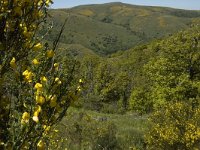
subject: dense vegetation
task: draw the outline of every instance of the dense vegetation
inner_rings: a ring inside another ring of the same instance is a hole
[[[124,52],[119,52],[107,57],[100,57],[94,54],[86,55],[82,55],[76,54],[77,59],[80,59],[80,75],[84,81],[84,89],[81,98],[75,105],[75,107],[96,111],[107,114],[123,114],[128,112],[135,114],[150,114],[149,131],[148,133],[146,125],[138,134],[134,132],[134,127],[129,130],[128,136],[138,135],[138,139],[132,139],[129,146],[125,144],[122,148],[129,147],[133,147],[141,149],[147,148],[152,149],[182,149],[193,149],[199,147],[199,89],[200,73],[199,69],[200,57],[199,45],[200,35],[200,27],[196,21],[192,26],[187,29],[162,40],[157,40],[147,44],[133,48]],[[117,132],[120,132],[119,127]],[[69,53],[72,54],[69,49]],[[139,142],[141,145],[137,145]]]
[[[0,53],[0,95],[1,112],[0,135],[0,149],[63,149],[67,148],[72,150],[91,149],[121,150],[125,149],[142,150],[146,149],[159,150],[198,150],[200,146],[200,51],[200,11],[187,11],[168,8],[135,6],[119,3],[113,3],[101,5],[93,5],[76,7],[71,9],[50,10],[50,18],[47,14],[48,8],[51,1],[40,1],[36,0],[32,2],[23,1],[19,3],[9,1],[1,2],[1,13],[0,20],[2,24],[0,30]]]

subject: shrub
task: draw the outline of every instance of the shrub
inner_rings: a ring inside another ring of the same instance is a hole
[[[73,80],[75,63],[73,63],[72,67],[65,70],[62,63],[55,57],[59,39],[64,28],[64,24],[59,34],[52,47],[50,47],[48,43],[43,43],[43,36],[39,36],[38,34],[41,28],[45,27],[48,8],[52,1],[50,0],[5,0],[0,2],[0,82],[0,104],[2,108],[0,111],[0,149],[45,149],[45,142],[48,137],[49,128],[61,121],[72,101],[76,100],[80,87],[77,81]]]
[[[200,145],[200,108],[198,107],[193,107],[190,104],[181,102],[177,102],[175,103],[170,103],[160,110],[155,112],[150,118],[151,123],[151,127],[149,131],[145,136],[147,144],[148,144],[148,149],[167,150],[184,150],[199,149]]]

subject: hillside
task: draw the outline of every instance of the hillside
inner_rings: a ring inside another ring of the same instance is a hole
[[[200,11],[193,11],[160,7],[137,6],[121,3],[106,3],[108,4],[88,5],[84,6],[80,6],[69,9],[61,9],[51,10],[50,14],[53,18],[53,22],[54,26],[53,30],[49,36],[48,40],[54,39],[56,34],[61,27],[65,19],[68,18],[65,30],[61,39],[61,42],[67,44],[78,44],[99,54],[104,55],[113,53],[119,50],[126,50],[140,44],[146,43],[156,38],[156,39],[173,34],[174,33],[189,26],[193,20],[200,17]]]

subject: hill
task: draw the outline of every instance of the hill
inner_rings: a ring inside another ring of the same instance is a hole
[[[59,9],[51,10],[50,13],[53,19],[53,23],[54,27],[53,30],[48,38],[48,40],[54,39],[56,34],[61,27],[65,19],[68,18],[65,30],[61,39],[61,42],[67,44],[78,44],[97,53],[102,55],[111,54],[117,51],[122,50],[126,50],[135,46],[146,43],[154,39],[158,39],[172,34],[182,29],[187,28],[191,24],[193,20],[200,17],[200,11],[196,11],[176,9],[161,7],[138,6],[121,3],[108,3],[106,4],[90,5],[80,6],[69,9]]]

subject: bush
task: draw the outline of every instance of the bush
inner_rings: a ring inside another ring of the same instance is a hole
[[[198,107],[192,107],[192,105],[187,103],[179,102],[175,102],[177,103],[170,103],[160,110],[155,112],[150,118],[151,123],[151,127],[149,131],[145,136],[147,144],[147,148],[150,149],[155,150],[153,149],[162,150],[192,150],[199,149],[200,145],[200,108]]]
[[[59,34],[52,47],[50,47],[48,43],[43,41],[43,37],[39,35],[40,29],[44,28],[46,24],[48,7],[53,2],[50,0],[5,0],[0,2],[0,84],[0,104],[2,108],[0,111],[0,149],[45,149],[45,143],[48,139],[49,128],[61,121],[71,103],[78,98],[77,97],[80,90],[80,86],[77,81],[74,80],[74,69],[76,66],[75,62],[69,63],[72,67],[65,69],[61,67],[65,66],[55,57],[59,39],[64,28],[64,24]]]

